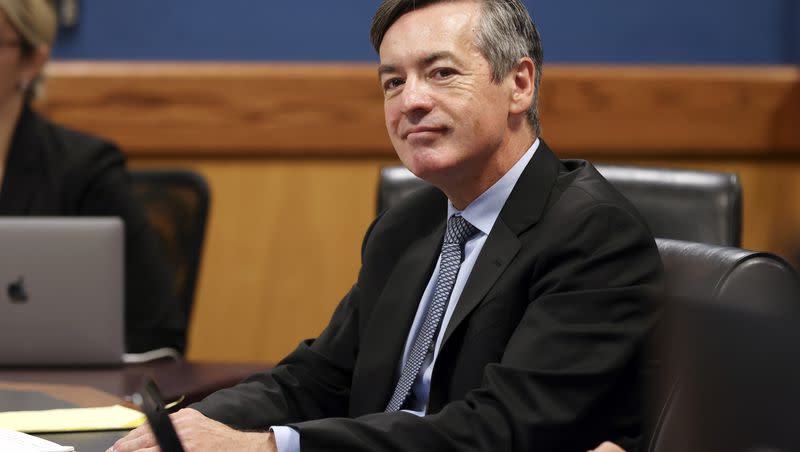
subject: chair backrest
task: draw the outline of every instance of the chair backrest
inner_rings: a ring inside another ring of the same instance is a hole
[[[624,195],[628,198],[642,215],[656,237],[682,240],[728,246],[739,246],[741,234],[741,188],[739,180],[735,174],[718,172],[649,168],[626,166],[596,165],[597,170]],[[379,181],[377,207],[379,212],[391,206],[415,190],[427,185],[425,181],[418,178],[402,166],[382,167]]]
[[[732,173],[625,166],[597,165],[598,171],[618,190],[631,201],[647,222],[655,237],[728,246],[741,246],[741,186],[738,176]]]
[[[379,179],[377,195],[377,212],[380,212],[393,206],[416,190],[431,185],[416,176],[403,166],[386,166],[381,168]]]
[[[739,311],[762,315],[782,314],[797,311],[800,300],[800,281],[794,269],[780,257],[769,253],[748,251],[744,249],[665,239],[656,239],[664,268],[664,288],[666,300],[683,300],[693,303],[724,304]],[[675,403],[680,397],[675,381],[662,381],[662,392],[658,397],[665,401],[657,403],[657,413],[650,429],[648,445],[644,450],[648,452],[674,452],[685,450],[684,438],[678,432]],[[665,330],[670,336],[660,338],[672,343],[672,333],[680,333],[681,325],[669,325]],[[665,379],[673,380],[674,374]]]
[[[133,192],[145,208],[149,220],[161,241],[174,270],[173,291],[184,307],[188,322],[192,307],[202,252],[209,206],[209,189],[203,177],[199,174],[189,170],[179,169],[167,169],[165,170],[131,170],[130,173]]]

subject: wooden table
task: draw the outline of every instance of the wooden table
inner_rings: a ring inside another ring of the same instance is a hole
[[[165,400],[172,401],[184,396],[183,405],[198,401],[212,392],[235,384],[250,374],[271,368],[266,364],[197,363],[168,360],[161,360],[148,363],[111,368],[0,368],[0,389],[11,389],[21,391],[37,391],[76,406],[85,407],[104,406],[128,402],[132,394],[138,390],[146,377],[152,377],[160,387]],[[90,432],[43,434],[36,435],[60,444],[74,446],[78,452],[104,451],[118,439],[125,435],[128,431],[107,431],[103,432]]]

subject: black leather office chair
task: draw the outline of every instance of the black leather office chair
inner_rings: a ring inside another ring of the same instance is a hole
[[[666,239],[657,239],[657,243],[664,267],[664,283],[668,295],[686,298],[690,297],[711,302],[732,303],[740,308],[754,311],[773,312],[780,308],[793,308],[800,305],[800,299],[795,298],[797,286],[797,275],[793,267],[780,257],[771,253],[750,251],[734,247],[728,247]]]
[[[650,168],[627,166],[596,165],[597,169],[625,196],[629,199],[644,217],[656,237],[683,240],[727,246],[740,246],[741,234],[741,186],[736,174],[717,172]],[[402,166],[382,167],[379,181],[377,205],[379,212],[389,207],[413,191],[427,184]]]
[[[656,237],[728,246],[741,246],[741,186],[737,175],[732,173],[606,165],[597,165],[597,170],[630,200],[644,217]]]
[[[178,169],[168,170],[130,170],[133,191],[145,208],[150,222],[161,240],[175,271],[175,278],[173,286],[174,293],[182,303],[189,323],[202,252],[209,206],[209,189],[203,177],[194,171]]]
[[[741,312],[750,312],[756,315],[782,315],[795,314],[800,308],[800,279],[792,267],[778,256],[769,253],[748,251],[743,249],[665,239],[656,239],[664,267],[664,288],[667,301],[681,300],[691,303],[710,303],[721,304]],[[656,404],[657,415],[650,415],[653,420],[648,443],[644,450],[648,452],[683,452],[685,448],[683,431],[678,425],[676,402],[680,397],[674,375],[662,375],[662,380],[655,383],[663,392],[655,397],[665,400]],[[660,343],[659,352],[668,353],[667,349],[673,345],[674,335],[680,335],[682,325],[669,323],[658,332]],[[656,368],[657,373],[666,371],[662,368]],[[660,367],[664,363],[659,361],[655,364]]]
[[[430,185],[425,181],[417,177],[403,166],[388,166],[381,168],[377,193],[377,213],[389,208],[416,190]]]

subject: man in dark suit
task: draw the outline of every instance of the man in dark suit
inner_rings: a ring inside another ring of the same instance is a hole
[[[423,189],[377,217],[365,236],[359,277],[318,339],[305,341],[275,368],[215,394],[174,416],[180,438],[200,450],[252,448],[286,451],[346,450],[585,451],[608,439],[625,447],[634,446],[641,433],[639,351],[655,311],[649,296],[659,276],[660,262],[655,243],[639,215],[586,161],[559,161],[539,136],[536,104],[542,55],[538,34],[524,6],[517,0],[449,1],[383,0],[373,22],[372,41],[380,56],[379,76],[384,93],[387,130],[400,159],[413,172],[439,188]],[[145,427],[117,443],[114,450],[135,450],[154,444]]]

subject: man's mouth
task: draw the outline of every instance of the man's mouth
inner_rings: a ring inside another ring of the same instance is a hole
[[[447,128],[440,126],[417,126],[406,130],[402,136],[403,139],[413,138],[414,137],[422,137],[430,135],[439,134],[443,133]]]

